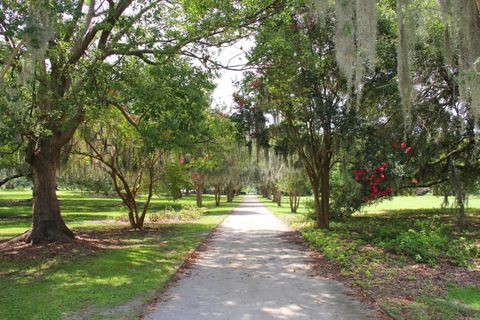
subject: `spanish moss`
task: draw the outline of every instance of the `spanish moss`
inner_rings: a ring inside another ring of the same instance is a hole
[[[335,5],[336,23],[337,24],[335,37],[336,51],[336,59],[340,69],[345,76],[347,80],[348,87],[351,88],[354,74],[355,60],[356,52],[355,48],[354,15],[354,2],[349,0],[337,0]]]
[[[412,41],[408,36],[412,34],[408,26],[412,24],[408,22],[407,11],[411,0],[398,0],[397,5],[398,27],[397,63],[398,81],[400,94],[402,102],[404,116],[405,126],[408,129],[411,123],[411,116],[412,96],[413,92],[412,87],[412,80],[410,62],[410,46]]]

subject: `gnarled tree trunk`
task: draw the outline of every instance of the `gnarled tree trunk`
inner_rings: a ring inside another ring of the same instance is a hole
[[[31,141],[28,148],[26,161],[31,165],[34,185],[32,229],[26,232],[22,237],[27,242],[33,244],[48,242],[68,242],[73,240],[74,236],[73,232],[66,226],[61,216],[59,204],[56,193],[56,171],[61,148],[66,140],[55,136],[40,139],[37,143]]]

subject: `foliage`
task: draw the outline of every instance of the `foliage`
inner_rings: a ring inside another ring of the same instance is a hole
[[[280,189],[285,192],[292,192],[300,196],[305,195],[308,187],[307,182],[307,178],[303,168],[295,168],[289,167],[283,175],[279,182]]]
[[[352,216],[352,214],[360,209],[364,203],[362,197],[362,190],[356,181],[351,176],[345,164],[341,164],[333,167],[330,187],[331,185],[331,199],[332,197],[330,212],[332,220],[341,220]]]
[[[160,186],[157,191],[165,193],[173,199],[177,199],[182,197],[182,189],[187,189],[191,188],[191,185],[188,172],[183,164],[175,162],[170,162],[165,164],[164,169],[163,167],[162,177],[159,182]]]
[[[200,208],[196,206],[190,205],[183,205],[181,209],[177,210],[171,207],[165,207],[162,211],[158,212],[153,212],[148,215],[147,221],[150,223],[164,223],[168,222],[189,221],[198,220],[207,212],[207,208]]]

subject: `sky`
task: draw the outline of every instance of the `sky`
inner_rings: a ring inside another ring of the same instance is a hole
[[[213,105],[220,107],[222,111],[227,113],[231,111],[233,103],[232,95],[236,91],[233,82],[241,80],[243,77],[241,71],[222,70],[220,73],[220,77],[215,80],[216,88],[213,93]],[[253,40],[249,39],[243,39],[233,45],[222,50],[222,51],[219,55],[219,59],[222,64],[230,66],[234,66],[248,62],[247,61],[245,54],[254,44]]]

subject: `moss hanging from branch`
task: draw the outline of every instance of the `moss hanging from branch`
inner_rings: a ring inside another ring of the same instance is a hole
[[[336,47],[336,59],[340,69],[347,79],[348,87],[351,88],[354,75],[354,68],[356,64],[355,58],[356,58],[355,38],[354,19],[355,2],[350,0],[337,0],[335,5],[336,25],[335,43]]]
[[[408,7],[410,4],[410,0],[398,0],[397,3],[398,31],[397,62],[398,84],[403,108],[405,127],[409,128],[411,121],[411,114],[412,96],[413,92],[412,87],[412,80],[410,62],[410,49],[412,41],[409,36],[413,34],[411,29],[412,24],[410,20],[407,16]]]
[[[43,63],[48,47],[48,42],[54,37],[54,32],[48,10],[48,1],[42,0],[31,1],[31,2],[28,8],[29,16],[26,22],[26,27],[24,33],[25,42],[29,58],[25,60],[25,64],[21,76],[22,80],[25,81],[32,76],[35,65],[39,62]]]
[[[372,70],[375,64],[377,39],[377,7],[376,0],[335,0],[335,6],[336,28],[335,40],[336,50],[336,59],[341,71],[346,78],[349,89],[354,88],[358,98],[360,97],[362,88],[362,81],[367,70]],[[312,14],[316,16],[318,22],[322,24],[329,9],[329,1],[321,0],[312,0],[306,3]]]
[[[458,63],[460,75],[458,81],[461,101],[465,108],[465,113],[470,112],[478,123],[480,115],[480,0],[437,0],[444,24],[444,56],[446,65],[450,67],[455,65],[453,50],[459,52]],[[362,80],[367,69],[374,66],[376,51],[377,19],[376,0],[335,0],[336,29],[337,28],[335,39],[336,49],[336,59],[340,69],[345,76],[350,88],[355,77],[355,90],[357,94],[361,93]],[[411,119],[410,115],[414,92],[411,65],[411,58],[415,36],[415,20],[420,12],[412,6],[420,2],[409,0],[397,0],[398,44],[397,53],[398,75],[398,82],[404,113],[406,128],[410,126]],[[309,9],[319,20],[324,21],[331,1],[321,0],[309,0],[307,4]]]
[[[459,47],[459,60],[460,76],[459,83],[460,97],[464,105],[470,105],[473,116],[477,122],[480,115],[480,93],[478,92],[480,88],[480,69],[478,61],[480,57],[480,12],[478,8],[478,4],[476,0],[459,0],[452,2],[452,10],[454,17],[453,21],[457,24]]]
[[[361,101],[362,84],[365,72],[373,70],[375,66],[377,39],[377,11],[376,0],[356,0],[356,10],[355,14],[356,20],[356,41],[357,51],[355,67],[355,89],[357,96],[357,103]]]
[[[452,43],[452,33],[453,29],[452,22],[452,4],[451,0],[438,0],[442,14],[442,19],[444,26],[443,37],[444,43],[443,54],[445,62],[448,66],[453,66],[453,51],[454,43]]]
[[[325,23],[329,8],[329,0],[307,0],[306,3],[307,6],[310,11],[316,17],[318,22],[322,24]]]

